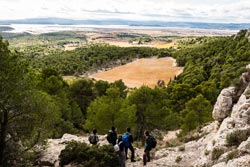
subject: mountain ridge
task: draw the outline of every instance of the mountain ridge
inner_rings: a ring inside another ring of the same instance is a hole
[[[180,27],[191,28],[212,29],[229,29],[231,30],[246,29],[250,28],[250,23],[220,23],[198,22],[191,22],[163,21],[137,21],[131,20],[111,19],[97,20],[93,19],[85,20],[78,20],[62,18],[51,17],[49,18],[30,18],[26,19],[8,20],[0,20],[0,25],[21,24],[48,24],[69,25],[85,25],[89,24],[96,25],[120,25],[137,26],[168,27]]]

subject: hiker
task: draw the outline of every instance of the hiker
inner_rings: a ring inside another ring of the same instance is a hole
[[[113,145],[115,145],[117,140],[117,135],[116,130],[117,130],[113,125],[110,131],[109,129],[109,131],[107,137],[108,142],[112,144]]]
[[[125,167],[126,165],[126,161],[125,163],[126,159],[125,152],[125,148],[124,144],[122,140],[122,136],[120,134],[119,137],[118,137],[116,145],[114,146],[115,150],[118,155],[119,165],[119,167]]]
[[[133,141],[133,138],[130,132],[132,130],[129,128],[125,129],[128,131],[122,135],[122,139],[125,147],[125,151],[126,159],[129,159],[127,158],[128,148],[131,152],[131,162],[136,162],[134,159],[135,155],[134,157],[134,149],[132,145]]]
[[[152,148],[155,148],[157,143],[154,137],[149,134],[149,131],[145,131],[144,134],[144,135],[146,138],[145,147],[143,157],[143,162],[145,166],[147,162],[150,162],[150,152]]]
[[[88,141],[89,139],[90,144],[96,145],[98,143],[99,139],[98,135],[97,134],[97,130],[95,129],[93,129],[93,135],[92,133],[90,137],[89,135]]]

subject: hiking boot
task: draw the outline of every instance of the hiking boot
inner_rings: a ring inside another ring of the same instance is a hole
[[[146,155],[143,155],[143,165],[145,166],[147,162],[146,157]]]

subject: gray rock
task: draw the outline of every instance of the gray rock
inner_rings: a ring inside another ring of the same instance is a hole
[[[215,121],[216,120],[222,122],[224,118],[228,117],[231,113],[233,105],[233,99],[236,93],[234,87],[231,87],[223,89],[217,99],[217,101],[214,107],[212,115]]]
[[[248,140],[243,142],[239,145],[238,150],[244,154],[245,153],[250,154],[250,138],[249,136]]]

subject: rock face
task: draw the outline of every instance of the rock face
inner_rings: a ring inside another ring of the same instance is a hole
[[[234,105],[232,102],[232,96],[230,95],[235,95],[233,91],[237,89],[232,88],[224,89],[221,93],[219,97],[213,112],[213,117],[216,121],[220,121],[221,123],[216,133],[213,137],[210,142],[208,142],[205,149],[212,154],[207,154],[208,158],[206,160],[200,161],[195,162],[194,166],[210,166],[214,165],[215,167],[226,166],[231,167],[250,166],[249,150],[250,148],[250,95],[250,84],[249,80],[250,72],[242,74],[241,83],[244,83],[242,87],[237,90],[243,92],[240,96],[238,100]],[[224,98],[229,102],[229,105],[222,105],[226,100],[221,100]],[[215,154],[218,154],[217,157],[212,160]],[[229,111],[226,115],[225,111]],[[231,106],[231,109],[228,107]]]
[[[88,138],[87,136],[77,136],[69,134],[64,134],[61,139],[49,139],[47,148],[40,159],[38,163],[39,163],[39,166],[52,166],[59,167],[59,156],[61,152],[65,147],[67,143],[71,141],[75,141],[89,143]],[[100,145],[102,145],[107,144],[106,137],[104,136],[99,136],[99,141]]]
[[[225,118],[230,115],[232,109],[234,96],[236,95],[236,92],[234,87],[231,87],[223,89],[217,99],[217,101],[214,107],[212,117],[213,115],[214,120],[221,121]]]

